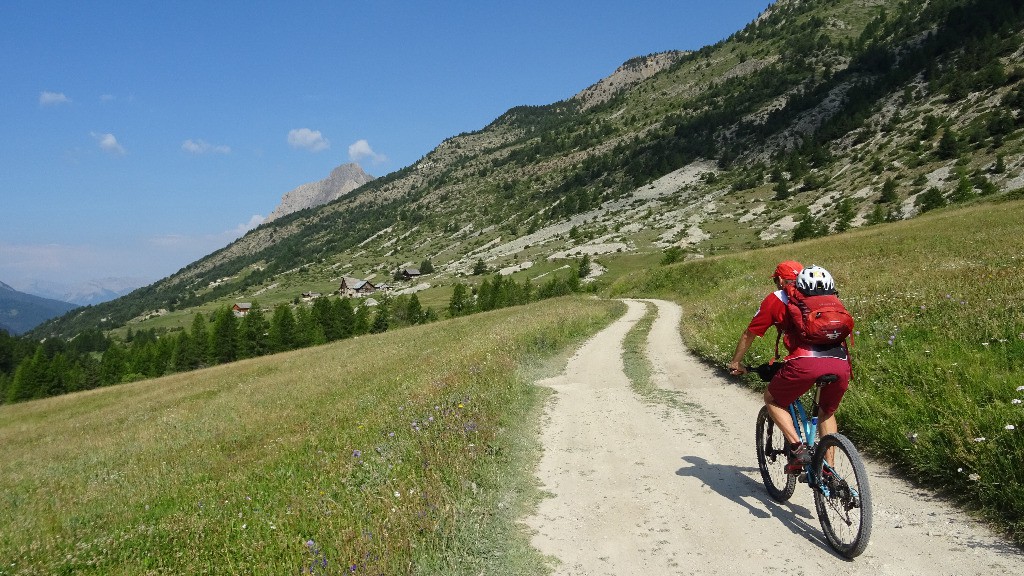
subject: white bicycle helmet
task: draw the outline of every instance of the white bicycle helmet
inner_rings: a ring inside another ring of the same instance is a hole
[[[805,268],[797,275],[796,282],[796,287],[805,294],[818,294],[833,293],[835,290],[835,283],[833,278],[827,270],[817,265],[813,265]]]

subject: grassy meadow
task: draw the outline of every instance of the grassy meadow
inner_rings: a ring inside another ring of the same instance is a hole
[[[666,266],[620,278],[610,289],[613,296],[662,297],[680,302],[685,310],[681,330],[690,349],[721,367],[731,358],[737,340],[763,296],[773,289],[769,276],[778,261],[789,258],[826,267],[835,276],[840,294],[857,321],[853,347],[854,379],[838,414],[841,431],[852,437],[861,449],[896,466],[912,479],[938,489],[1000,524],[1018,543],[1024,544],[1024,249],[1024,202],[1015,201],[933,212],[908,221],[862,229],[842,235],[766,249]],[[756,364],[774,355],[775,334],[772,329],[748,351],[747,364]]]
[[[545,392],[529,383],[559,353],[594,333],[625,309],[622,303],[570,297],[190,372],[0,408],[0,575],[31,574],[534,574],[543,561],[515,522],[538,496],[531,471],[537,457],[536,429]]]

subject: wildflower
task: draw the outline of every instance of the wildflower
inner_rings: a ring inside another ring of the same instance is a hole
[[[962,473],[963,472],[963,468],[961,467],[960,466],[957,470],[958,473]]]
[[[360,458],[362,456],[362,452],[360,450],[356,449],[355,451],[354,449],[352,456],[356,458]]]
[[[401,498],[401,494],[399,491],[395,491],[394,494],[395,498]]]
[[[1016,405],[1022,404],[1022,400],[1020,399],[1013,399],[1011,402]]]
[[[1021,392],[1019,391],[1024,391],[1024,386],[1018,386],[1016,389],[1016,391]]]
[[[983,442],[987,439],[984,437],[976,437],[975,439],[974,437],[974,442],[979,443]]]
[[[307,548],[312,548],[315,546],[315,542],[311,539],[310,538],[305,544]]]
[[[1005,427],[1006,430],[1015,430],[1015,425],[1011,424],[1007,424]]]
[[[969,475],[969,479],[973,481],[979,481],[981,476],[976,473],[973,473]]]

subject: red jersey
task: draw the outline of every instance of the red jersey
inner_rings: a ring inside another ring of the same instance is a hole
[[[846,359],[847,355],[844,347],[812,346],[798,346],[793,343],[787,330],[788,320],[787,304],[789,299],[787,294],[781,289],[767,295],[762,301],[759,308],[750,322],[747,329],[756,336],[762,337],[770,327],[774,326],[783,333],[782,341],[789,354],[784,358],[787,360],[799,357],[828,357]]]

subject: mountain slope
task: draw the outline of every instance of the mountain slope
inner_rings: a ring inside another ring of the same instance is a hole
[[[5,330],[13,335],[19,335],[30,330],[46,320],[59,316],[75,308],[74,304],[40,297],[17,291],[0,281],[0,330]]]
[[[779,0],[748,26],[720,43],[689,53],[673,52],[631,60],[610,77],[560,103],[513,108],[482,129],[449,138],[413,165],[372,181],[324,206],[280,216],[225,248],[126,298],[57,321],[37,333],[72,333],[106,318],[113,327],[152,310],[185,308],[283,290],[282,278],[329,286],[343,269],[388,276],[397,267],[431,258],[440,282],[451,282],[481,258],[493,269],[582,253],[657,252],[674,246],[692,258],[774,244],[912,216],[943,204],[969,202],[1024,186],[1022,29],[1024,6],[997,0],[872,1],[854,0]]]

